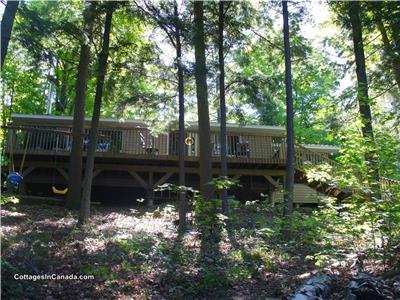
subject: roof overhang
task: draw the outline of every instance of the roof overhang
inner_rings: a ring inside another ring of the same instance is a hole
[[[60,125],[71,126],[73,121],[73,116],[39,115],[16,114],[11,115],[12,120],[15,125],[36,125],[51,126]],[[252,135],[262,135],[283,136],[285,133],[285,128],[280,126],[245,125],[233,124],[227,124],[227,131]],[[127,128],[132,127],[149,127],[143,120],[120,120],[108,118],[101,118],[100,122],[102,126],[118,128],[119,127]],[[199,130],[198,122],[188,122],[186,128],[189,130]],[[211,123],[210,126],[211,131],[215,132],[220,130],[220,123]],[[85,126],[90,126],[91,118],[85,118]]]

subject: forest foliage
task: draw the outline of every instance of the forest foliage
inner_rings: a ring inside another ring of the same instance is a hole
[[[368,166],[363,156],[368,150],[376,153],[381,176],[399,179],[400,143],[400,116],[398,71],[399,67],[398,50],[400,9],[398,2],[361,2],[361,23],[363,34],[375,143],[369,144],[359,135],[363,124],[358,113],[355,63],[351,39],[350,21],[346,2],[321,3],[321,8],[327,10],[325,19],[317,19],[312,6],[305,3],[291,3],[289,11],[295,115],[295,137],[297,143],[340,145],[342,149],[337,160],[353,173],[363,174]],[[75,82],[78,63],[83,7],[81,2],[22,1],[18,10],[8,53],[2,72],[2,117],[4,125],[11,113],[71,115],[74,104]],[[171,2],[160,2],[158,6],[144,2],[121,2],[114,13],[112,30],[110,36],[110,50],[101,113],[102,117],[146,119],[155,130],[161,130],[176,123],[178,111],[175,64],[172,46],[168,34],[169,22],[174,22]],[[226,7],[224,40],[227,113],[227,121],[242,124],[285,125],[285,101],[283,44],[279,3],[271,2],[249,3],[251,2],[230,2]],[[217,39],[218,5],[212,1],[204,5],[208,87],[211,122],[218,120],[218,55]],[[181,28],[183,51],[182,63],[185,79],[185,113],[187,121],[197,119],[194,72],[192,13],[191,4],[179,7],[179,20]],[[86,116],[90,116],[93,109],[96,81],[97,59],[101,46],[105,15],[99,11],[95,17],[93,32],[90,42],[91,52],[86,109]],[[310,24],[315,28],[313,34],[301,29]],[[315,33],[317,27],[327,34],[319,35]]]
[[[310,8],[305,4],[293,4],[290,9],[292,61],[293,68],[296,136],[297,142],[306,143],[343,144],[341,137],[359,129],[356,118],[354,62],[351,45],[350,32],[338,5],[331,5],[329,17],[321,24],[310,15]],[[82,4],[76,1],[71,5],[61,2],[34,1],[22,2],[17,14],[8,56],[2,74],[3,114],[6,118],[12,103],[12,112],[46,114],[46,103],[51,99],[52,105],[51,114],[72,115],[74,89],[79,53],[79,38],[82,25]],[[245,2],[233,2],[227,10],[225,42],[226,85],[228,121],[244,124],[285,125],[285,100],[283,54],[283,44],[280,23],[280,10],[274,2],[261,3],[257,5]],[[106,78],[102,117],[158,119],[167,124],[175,121],[177,116],[176,77],[171,46],[156,22],[150,20],[141,8],[144,4],[127,2],[115,11],[111,36],[109,67]],[[373,114],[376,131],[394,133],[384,138],[389,142],[398,140],[399,115],[398,102],[399,88],[390,61],[398,56],[394,47],[384,47],[374,11],[374,7],[371,3],[363,5],[363,25],[370,91],[374,103]],[[205,5],[207,46],[207,61],[209,84],[211,121],[216,121],[218,107],[216,85],[218,75],[216,35],[217,12],[212,2]],[[183,33],[187,120],[196,119],[196,111],[192,110],[195,99],[193,59],[191,44],[190,22],[192,17],[189,7],[181,7]],[[397,7],[395,3],[389,2],[390,9],[382,4],[380,20],[384,23],[390,45],[394,45]],[[92,58],[85,115],[91,115],[94,100],[96,60]],[[92,57],[96,57],[101,47],[101,35],[104,15],[98,14],[96,19],[92,43]],[[311,38],[301,28],[308,23],[323,28],[331,28],[329,36]]]
[[[307,214],[295,211],[289,221],[280,217],[280,207],[273,208],[264,203],[247,203],[245,210],[276,216],[268,226],[256,226],[250,234],[267,237],[269,242],[283,241],[282,228],[290,228],[292,241],[309,249],[311,259],[321,265],[338,255],[338,243],[368,249],[384,260],[389,260],[400,240],[400,204],[399,189],[387,190],[371,178],[371,169],[377,168],[381,176],[400,180],[400,2],[360,2],[359,26],[362,32],[369,97],[360,97],[360,83],[356,75],[357,59],[354,55],[354,17],[349,2],[336,1],[327,3],[289,2],[289,16],[293,85],[295,137],[298,144],[326,144],[340,146],[334,170],[330,166],[309,170],[309,178],[346,188],[352,187],[353,196],[341,204],[328,199],[320,203],[323,209]],[[192,13],[200,4],[189,2],[179,7],[179,23],[173,15],[173,2],[163,1],[153,7],[147,0],[121,2],[113,14],[107,73],[105,77],[101,117],[145,119],[154,131],[161,131],[177,123],[179,111],[174,43],[170,35],[174,30],[173,25],[180,24],[183,54],[181,62],[185,81],[185,119],[195,122],[198,118],[196,91],[200,77],[206,85],[204,102],[208,101],[210,108],[209,117],[211,122],[219,122],[218,65],[218,2],[205,2],[201,10],[204,14],[204,22]],[[43,1],[22,1],[19,7],[6,60],[2,72],[2,117],[4,125],[12,113],[73,115],[79,52],[83,27],[83,2]],[[224,36],[225,84],[228,123],[285,126],[286,116],[285,72],[280,2],[233,1],[226,4]],[[194,205],[198,223],[204,236],[213,231],[228,235],[229,218],[219,213],[220,201],[197,195]],[[85,110],[86,117],[93,112],[96,83],[97,58],[102,48],[102,36],[105,14],[98,10],[93,23],[87,95]],[[359,105],[367,104],[370,108],[373,131],[372,138],[363,134],[366,122],[360,116]],[[206,67],[203,74],[196,74],[195,64],[199,49],[205,51]],[[194,20],[203,23],[205,49],[200,45]],[[235,184],[223,177],[211,182],[219,190]],[[326,10],[326,19],[316,19],[315,10],[319,8]],[[314,28],[313,33],[307,32],[307,26]]]

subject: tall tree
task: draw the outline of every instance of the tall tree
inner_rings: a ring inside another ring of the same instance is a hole
[[[218,32],[218,47],[219,69],[219,87],[220,109],[220,147],[221,169],[221,176],[227,176],[227,147],[226,116],[225,89],[225,73],[224,50],[224,20],[225,16],[224,5],[224,1],[219,1],[219,9]],[[227,197],[227,189],[225,188],[221,191],[222,205],[222,214],[228,214],[229,210],[229,205]]]
[[[362,121],[362,128],[361,128],[363,137],[367,140],[367,144],[373,147],[374,137],[371,112],[370,101],[368,93],[368,82],[367,78],[365,58],[363,41],[362,30],[362,25],[360,15],[361,10],[359,1],[348,2],[348,13],[350,20],[356,66],[357,83],[358,85],[357,94],[357,98],[359,106],[359,111]],[[376,158],[375,159],[376,153],[372,150],[367,150],[365,156],[370,165],[371,172],[377,181],[379,179],[379,173]]]
[[[285,202],[284,209],[284,215],[291,214],[293,209],[294,178],[295,149],[294,142],[294,111],[293,106],[292,85],[291,62],[290,39],[289,33],[288,10],[288,6],[287,1],[282,1],[283,17],[284,50],[285,62],[285,76],[286,98],[286,119],[287,151],[286,172],[285,189],[284,198]]]
[[[200,191],[204,199],[209,199],[212,193],[212,189],[209,183],[212,177],[210,129],[209,110],[207,83],[207,75],[205,53],[204,19],[203,5],[203,1],[194,1],[194,35],[193,39],[195,54],[195,73],[196,89],[198,113],[199,134],[200,146],[200,157],[199,161],[200,165]]]
[[[84,16],[84,26],[81,39],[81,46],[78,71],[75,89],[76,94],[75,97],[73,122],[72,133],[72,143],[69,167],[69,190],[66,203],[66,207],[73,209],[80,209],[81,190],[82,188],[82,167],[83,145],[84,123],[87,88],[87,84],[89,72],[90,54],[90,44],[92,36],[93,22],[95,11],[95,3],[87,1],[85,3]]]
[[[54,93],[54,103],[56,114],[63,114],[72,112],[72,107],[76,74],[76,69],[78,65],[78,61],[80,44],[79,39],[81,28],[80,29],[79,18],[75,17],[82,11],[83,3],[73,3],[36,1],[27,3],[26,1],[21,3],[18,13],[18,21],[15,25],[13,31],[13,37],[17,42],[13,48],[13,52],[21,47],[25,53],[27,52],[29,60],[40,72],[40,76],[46,91],[51,86]],[[47,13],[52,10],[52,14]]]
[[[381,34],[381,36],[385,52],[385,54],[388,58],[389,62],[390,61],[394,78],[399,89],[400,89],[400,56],[396,54],[393,50],[391,43],[389,39],[385,24],[383,22],[381,18],[380,17],[377,21],[377,26]]]
[[[115,7],[114,2],[109,2],[105,4],[106,13],[102,48],[98,56],[98,68],[96,81],[96,91],[90,130],[89,137],[89,141],[86,159],[84,182],[79,218],[79,223],[84,223],[88,218],[90,214],[91,190],[93,177],[93,172],[97,142],[97,134],[99,123],[104,85],[105,77],[108,63],[107,62],[109,54],[110,35],[112,22],[112,18]]]
[[[166,3],[161,3],[160,7],[155,7],[153,3],[148,2],[144,2],[144,7],[138,6],[147,15],[156,22],[159,27],[165,32],[171,44],[175,49],[176,54],[175,59],[175,64],[178,82],[177,86],[178,92],[179,119],[178,132],[178,150],[179,172],[179,186],[184,187],[185,185],[185,101],[185,84],[182,45],[184,26],[183,16],[180,19],[179,9],[177,1],[173,1],[173,12],[171,12],[171,7]],[[185,191],[182,188],[179,192],[179,231],[183,232],[186,228],[187,200]]]
[[[400,24],[399,17],[400,19],[400,7],[398,3],[394,3],[396,4],[385,2],[372,1],[364,3],[364,6],[368,13],[367,15],[371,17],[372,24],[373,22],[380,33],[384,51],[384,56],[383,58],[389,65],[399,90],[400,90],[400,50],[398,46],[396,48],[396,33],[400,32],[397,28]]]
[[[2,69],[4,63],[7,52],[12,30],[15,17],[19,4],[19,0],[8,0],[5,8],[3,16],[1,22],[1,67]]]
[[[175,34],[176,52],[176,58],[178,81],[179,114],[179,152],[179,184],[181,187],[185,186],[185,111],[184,88],[184,76],[182,62],[182,55],[181,32],[181,25],[179,20],[178,6],[176,0],[174,3]],[[179,193],[179,231],[183,232],[186,228],[186,217],[187,209],[186,192],[181,190]]]

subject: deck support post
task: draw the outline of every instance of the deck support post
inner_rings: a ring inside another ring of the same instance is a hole
[[[143,188],[147,190],[148,189],[148,185],[147,184],[141,177],[141,176],[134,171],[132,170],[128,170],[128,172],[132,177],[138,181],[138,182]]]
[[[69,174],[62,168],[56,168],[56,169],[68,183],[69,180]]]
[[[273,195],[274,189],[271,184],[269,184],[268,195],[268,199],[269,203],[271,203],[272,205],[273,199]]]
[[[279,180],[277,181],[273,179],[270,175],[264,175],[265,179],[267,180],[268,186],[268,197],[269,202],[273,204],[273,199],[272,201],[274,191],[278,190],[279,188]]]
[[[14,188],[12,184],[11,185],[10,181],[7,180],[7,194],[11,194],[10,195],[14,194]]]
[[[23,171],[21,175],[25,178],[26,176],[32,172],[35,168],[33,167],[29,167],[27,168]]]
[[[149,182],[146,191],[146,196],[147,206],[151,207],[155,204],[153,203],[154,197],[154,192],[153,188],[154,184],[154,174],[153,172],[149,172]]]
[[[27,191],[26,186],[26,184],[22,182],[23,183],[20,183],[18,187],[18,191],[19,195],[24,195],[22,196],[26,195],[26,189]]]
[[[171,172],[167,173],[154,184],[153,188],[155,188],[165,183],[173,174],[174,173]]]
[[[270,184],[271,185],[275,188],[279,188],[279,184],[277,180],[276,182],[272,177],[268,175],[264,175],[264,176]]]

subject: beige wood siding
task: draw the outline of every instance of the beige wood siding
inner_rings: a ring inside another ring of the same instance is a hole
[[[142,154],[146,154],[146,148],[153,148],[158,150],[158,154],[164,155],[168,154],[168,134],[162,134],[153,137],[148,130],[145,129],[141,130],[122,130],[122,146],[121,152],[125,153]]]
[[[318,203],[318,197],[322,195],[311,188],[303,184],[295,184],[294,187],[294,203]],[[272,200],[274,203],[277,202],[283,202],[283,192],[281,191],[277,191],[273,193]]]
[[[251,136],[247,136],[242,138],[243,142],[247,142],[249,144],[250,158],[270,158],[271,154],[270,152],[271,144],[267,141],[271,139],[268,137]]]
[[[122,133],[122,143],[121,152],[126,153],[135,153],[139,154],[141,153],[145,153],[145,152],[142,145],[140,137],[140,131],[134,130],[124,130]]]
[[[161,155],[167,155],[168,153],[168,145],[169,141],[168,134],[159,134],[154,140],[154,146],[158,149],[158,153]]]

